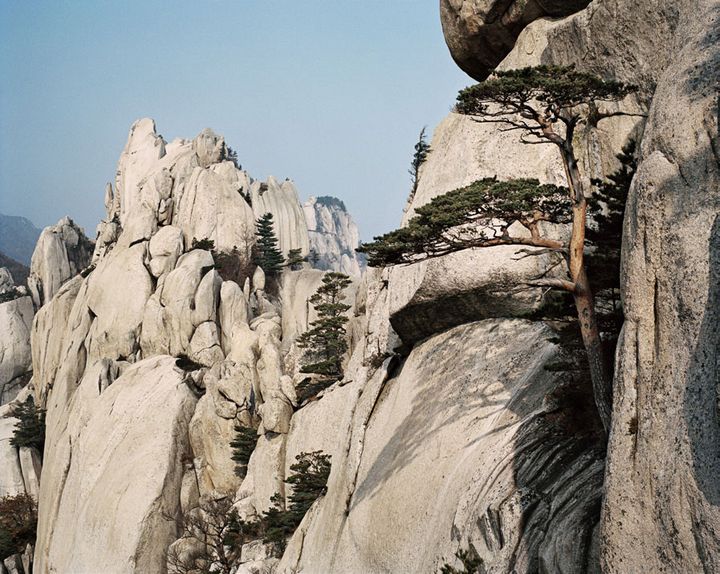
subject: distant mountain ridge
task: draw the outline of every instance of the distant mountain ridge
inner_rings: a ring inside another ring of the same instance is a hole
[[[0,213],[0,252],[22,264],[29,267],[34,249],[41,232],[33,223],[24,217],[18,216],[7,215]]]

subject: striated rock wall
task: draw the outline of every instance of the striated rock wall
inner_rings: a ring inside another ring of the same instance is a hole
[[[347,211],[343,202],[335,198],[329,197],[311,197],[302,205],[308,230],[310,243],[310,249],[314,256],[311,264],[318,269],[338,271],[351,276],[359,276],[365,266],[365,261],[354,251],[360,244],[359,230]]]

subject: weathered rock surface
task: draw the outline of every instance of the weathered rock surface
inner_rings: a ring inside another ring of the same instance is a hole
[[[41,510],[36,557],[37,572],[162,572],[165,566],[164,550],[175,537],[176,524],[162,515],[177,516],[179,509],[179,494],[184,470],[183,461],[189,456],[188,427],[196,399],[182,381],[184,373],[175,367],[175,358],[162,356],[149,359],[132,366],[105,391],[99,394],[98,368],[89,368],[64,411],[56,400],[49,411],[49,445],[41,486],[40,506]],[[129,473],[128,464],[138,471]]]
[[[366,262],[354,251],[360,244],[359,232],[357,226],[347,211],[343,202],[333,197],[311,197],[302,205],[308,230],[313,268],[341,272],[351,276],[360,276]]]
[[[584,8],[589,4],[589,0],[440,0],[441,21],[446,42],[453,58],[460,68],[474,78],[482,80],[495,68],[512,49],[519,34],[526,25],[539,18],[566,16]]]
[[[404,343],[411,344],[440,331],[469,321],[495,317],[526,317],[541,309],[544,303],[543,289],[524,287],[523,282],[538,278],[553,264],[562,263],[557,256],[543,255],[520,258],[516,246],[496,246],[491,248],[469,249],[411,265],[392,268],[389,275],[389,310],[391,324]]]
[[[79,273],[91,263],[94,245],[85,235],[83,229],[77,226],[68,216],[59,221],[56,225],[47,227],[42,231],[32,256],[28,284],[36,307],[47,304],[64,283]]]
[[[278,247],[286,257],[290,249],[300,249],[302,256],[309,254],[309,238],[304,213],[299,201],[298,193],[292,181],[286,180],[279,184],[274,177],[269,177],[265,183],[255,181],[250,188],[252,207],[256,219],[269,212],[273,215],[274,230],[278,240]]]
[[[31,355],[30,336],[34,312],[32,299],[27,295],[19,298],[0,304],[0,405],[7,403],[14,397],[26,381],[22,377],[31,370],[32,359]]]
[[[680,19],[667,68],[659,78],[641,149],[641,162],[628,200],[623,243],[623,291],[626,319],[619,347],[614,398],[613,420],[601,533],[603,570],[615,573],[637,571],[673,572],[712,571],[720,569],[720,431],[716,400],[719,371],[720,325],[720,139],[718,135],[717,80],[720,75],[720,5],[716,2],[679,3]],[[662,62],[669,58],[660,51],[658,58]]]
[[[328,492],[303,535],[301,555],[292,564],[290,552],[279,568],[281,572],[435,572],[445,562],[452,562],[455,550],[473,545],[488,572],[507,572],[510,563],[517,572],[548,571],[577,572],[598,571],[588,560],[587,550],[597,521],[603,471],[603,454],[598,445],[600,426],[593,416],[590,389],[543,369],[555,356],[557,347],[549,341],[551,331],[539,323],[501,319],[463,325],[434,337],[414,349],[397,375],[388,377],[380,370],[365,386],[351,409],[351,424],[344,448],[334,457]],[[337,420],[313,416],[315,435],[330,438]],[[317,409],[338,390],[319,401]]]

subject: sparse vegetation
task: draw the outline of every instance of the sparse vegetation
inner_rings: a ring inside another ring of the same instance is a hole
[[[408,170],[411,177],[411,181],[412,185],[410,198],[412,199],[415,195],[419,184],[419,175],[420,167],[424,164],[431,149],[430,145],[426,139],[426,127],[423,127],[419,134],[418,140],[414,147],[415,150],[413,156],[410,169]]]
[[[299,248],[297,249],[292,249],[288,251],[288,258],[286,264],[290,269],[294,271],[298,270],[302,268],[302,264],[308,259],[302,256],[302,252]]]
[[[207,238],[203,238],[198,240],[197,238],[193,238],[191,244],[191,249],[197,249],[210,251],[214,250],[215,246],[214,240]]]
[[[37,525],[37,503],[30,494],[22,493],[12,496],[7,496],[0,498],[0,561],[16,553],[23,552],[28,544],[35,544]]]
[[[12,287],[3,292],[0,292],[0,304],[12,301],[19,298],[26,296],[27,294],[24,290],[17,287]]]
[[[455,556],[460,561],[462,568],[458,569],[446,563],[441,567],[440,574],[482,574],[484,571],[484,565],[482,560],[477,554],[474,548],[471,545],[470,549],[466,550],[461,549],[456,552]]]
[[[244,478],[247,472],[247,466],[258,439],[257,432],[254,428],[240,425],[235,425],[235,438],[231,441],[230,445],[233,450],[232,460],[236,463],[236,467],[235,471],[237,475]]]
[[[350,283],[349,276],[336,272],[328,272],[323,276],[322,284],[310,299],[319,317],[310,323],[311,328],[296,339],[298,347],[305,350],[302,359],[301,372],[315,375],[302,382],[298,387],[298,396],[301,401],[311,397],[343,377],[342,359],[348,348],[346,337],[347,312],[351,307],[344,303],[344,290]]]
[[[14,429],[13,435],[10,440],[12,446],[19,448],[23,447],[34,448],[42,456],[44,448],[46,428],[45,427],[45,412],[42,408],[36,407],[32,396],[28,396],[26,400],[16,405],[11,409],[10,414],[19,420]]]

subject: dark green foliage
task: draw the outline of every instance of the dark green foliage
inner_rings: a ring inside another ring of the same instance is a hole
[[[283,497],[276,493],[271,500],[273,506],[262,515],[260,522],[260,526],[265,542],[278,544],[280,551],[284,550],[285,541],[296,529],[311,506],[318,498],[326,493],[326,487],[331,467],[330,456],[325,454],[321,451],[303,452],[296,456],[296,463],[290,466],[291,474],[284,482],[293,485],[293,490],[288,499],[289,503],[285,510]]]
[[[27,294],[17,287],[12,287],[4,292],[0,293],[0,304],[3,303],[9,302],[27,295]]]
[[[226,155],[225,159],[233,162],[234,166],[238,169],[242,169],[242,166],[239,164],[237,152],[228,145],[226,148]]]
[[[331,468],[331,456],[319,451],[303,452],[296,456],[296,463],[290,466],[291,474],[285,481],[294,488],[289,497],[289,504],[288,511],[298,525],[315,500],[327,492],[327,483]]]
[[[36,407],[32,396],[28,396],[25,402],[19,403],[11,409],[11,415],[20,421],[16,423],[13,435],[10,441],[12,445],[18,448],[23,447],[35,448],[42,455],[44,447],[45,437],[45,410]]]
[[[254,450],[258,439],[256,430],[250,427],[235,425],[235,438],[229,443],[233,451],[232,460],[237,463],[236,470],[236,474],[241,477],[245,477],[247,470],[247,465]]]
[[[621,164],[620,168],[605,180],[593,179],[594,192],[588,202],[588,211],[596,226],[587,229],[587,238],[594,248],[587,256],[587,270],[596,292],[600,329],[606,334],[607,343],[613,343],[619,335],[624,319],[620,296],[620,267],[622,234],[625,206],[630,186],[637,168],[637,160],[635,154],[636,142],[632,139],[617,156]],[[609,349],[610,355],[614,355],[613,349]]]
[[[302,268],[303,261],[304,263],[307,258],[303,257],[301,249],[291,249],[288,253],[288,258],[286,264],[291,270],[298,270]]]
[[[457,569],[446,563],[441,567],[440,574],[482,574],[484,571],[484,565],[482,560],[477,554],[473,547],[468,550],[463,550],[461,549],[456,552],[456,556],[462,565],[462,569]]]
[[[409,172],[411,176],[412,187],[411,196],[414,196],[419,183],[419,172],[420,168],[427,158],[428,153],[431,151],[431,146],[426,140],[426,127],[423,127],[421,131],[417,142],[414,147],[415,151],[412,160]]]
[[[203,365],[197,363],[185,355],[182,354],[177,357],[176,362],[176,366],[182,370],[186,372],[190,372],[198,370],[203,368]]]
[[[357,251],[367,254],[369,266],[382,266],[413,262],[421,258],[437,256],[473,246],[487,246],[502,243],[514,243],[511,238],[501,234],[490,236],[485,232],[472,227],[460,228],[469,224],[487,222],[496,218],[506,222],[505,231],[512,222],[517,221],[530,228],[542,219],[564,224],[571,219],[571,202],[566,188],[547,184],[541,185],[536,179],[519,179],[507,181],[498,181],[493,178],[487,178],[435,198],[431,202],[417,209],[416,215],[407,226],[375,238],[373,242],[362,245]]]
[[[256,264],[260,266],[267,275],[272,277],[278,274],[281,270],[284,262],[284,258],[281,252],[277,247],[278,241],[273,228],[273,217],[271,213],[266,213],[256,221],[257,251]]]
[[[311,249],[307,258],[307,260],[311,265],[314,268],[316,268],[319,262],[319,254],[313,249]]]
[[[199,240],[197,238],[193,238],[191,244],[191,249],[199,249],[204,250],[211,251],[215,248],[214,240],[208,238],[204,238]]]
[[[24,493],[0,498],[0,559],[4,559],[13,554],[24,551],[27,544],[34,544],[36,538],[37,524],[37,503],[30,495]]]
[[[316,203],[323,206],[330,207],[334,207],[338,208],[343,211],[347,211],[346,207],[343,201],[338,198],[331,196],[320,196],[316,198]]]
[[[0,526],[0,561],[2,561],[8,557],[16,553],[17,550],[13,542],[12,537],[8,531],[4,528]]]
[[[492,77],[480,83],[462,90],[458,95],[456,109],[458,113],[472,115],[495,115],[499,113],[516,113],[524,110],[530,114],[530,102],[535,101],[557,112],[581,105],[593,104],[600,101],[618,101],[636,90],[636,87],[616,81],[602,79],[593,75],[576,71],[573,67],[551,66],[538,66],[519,69],[494,72]],[[500,105],[502,109],[498,111],[488,109],[491,103]]]
[[[350,283],[349,276],[336,272],[328,272],[323,276],[322,284],[310,299],[319,317],[310,323],[311,328],[297,339],[298,347],[305,350],[302,360],[303,364],[300,372],[318,374],[323,380],[323,389],[343,377],[342,360],[348,348],[346,337],[346,324],[349,320],[346,313],[351,307],[343,302],[344,290]],[[298,388],[301,398],[307,398],[302,389]]]

